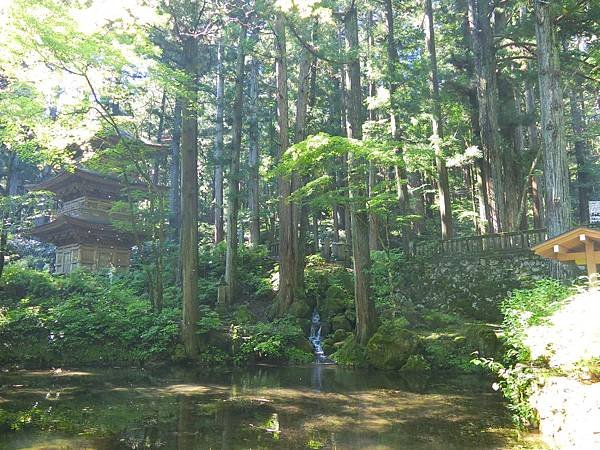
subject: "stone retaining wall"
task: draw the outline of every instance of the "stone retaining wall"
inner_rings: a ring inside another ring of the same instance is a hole
[[[436,306],[450,310],[457,310],[481,320],[496,321],[500,319],[498,304],[511,291],[522,287],[529,281],[545,278],[549,276],[549,261],[541,258],[529,251],[521,251],[513,253],[494,253],[474,256],[462,255],[408,260],[407,266],[401,270],[399,285],[406,288],[400,293],[413,302]]]

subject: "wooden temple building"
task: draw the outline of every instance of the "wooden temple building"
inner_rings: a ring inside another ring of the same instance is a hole
[[[133,189],[144,189],[144,185],[128,185],[116,178],[80,168],[70,171],[64,171],[29,188],[35,191],[50,191],[56,195],[56,210],[46,223],[39,224],[30,231],[30,235],[42,241],[56,245],[55,273],[60,274],[69,273],[78,268],[97,270],[105,268],[113,268],[117,270],[126,270],[130,264],[130,250],[134,243],[134,236],[130,233],[119,230],[113,225],[114,220],[126,221],[131,220],[129,215],[110,211],[114,202],[122,199],[127,191]]]
[[[590,279],[598,273],[598,264],[600,264],[600,230],[583,227],[579,227],[549,239],[533,247],[532,251],[539,256],[567,263],[574,263],[580,266],[586,266],[587,272]]]

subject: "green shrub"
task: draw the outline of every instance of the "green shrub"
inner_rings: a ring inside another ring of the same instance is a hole
[[[428,372],[432,369],[429,364],[422,355],[411,355],[401,369],[400,368],[401,372],[418,373]]]
[[[517,290],[501,302],[500,309],[504,317],[502,328],[505,340],[509,348],[508,356],[517,356],[518,361],[526,361],[529,357],[528,351],[523,344],[525,330],[529,327],[544,324],[548,317],[558,310],[568,296],[572,293],[572,289],[557,281],[551,279],[538,281],[533,288]]]
[[[356,367],[367,367],[366,348],[357,343],[354,335],[349,335],[337,351],[330,356],[331,359],[340,365]]]
[[[295,318],[287,317],[268,323],[260,322],[254,325],[239,326],[236,332],[235,340],[240,342],[239,349],[234,356],[235,363],[240,364],[250,361],[290,362],[295,363],[312,361],[314,356],[304,344],[309,344],[302,329]]]
[[[7,265],[0,280],[0,306],[5,305],[13,304],[26,297],[28,297],[36,301],[47,297],[51,297],[57,294],[57,287],[51,274],[47,272],[35,270],[18,263]]]
[[[504,316],[502,327],[503,334],[506,346],[503,361],[497,361],[491,358],[481,357],[471,361],[476,365],[485,367],[498,377],[498,382],[493,384],[496,390],[500,389],[508,402],[508,407],[511,412],[513,420],[519,427],[526,427],[534,425],[537,420],[535,413],[529,402],[537,377],[530,359],[529,350],[523,341],[528,327],[543,324],[552,314],[558,310],[568,296],[572,293],[572,289],[555,280],[540,280],[532,288],[515,291],[502,302],[500,308]]]

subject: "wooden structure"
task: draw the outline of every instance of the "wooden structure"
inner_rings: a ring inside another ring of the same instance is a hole
[[[530,252],[531,248],[540,243],[546,240],[547,234],[545,229],[528,230],[461,237],[447,240],[420,242],[415,243],[412,253],[416,256],[430,257],[433,256],[444,256],[467,255],[474,256],[493,253],[512,254],[510,253]]]
[[[34,186],[30,186],[30,190],[53,192],[56,196],[57,206],[55,213],[44,223],[40,223],[28,233],[41,241],[53,243],[56,247],[55,273],[62,274],[70,273],[77,268],[84,268],[95,270],[106,268],[127,269],[130,263],[130,250],[134,243],[134,236],[130,233],[118,230],[113,225],[114,220],[127,221],[131,220],[128,215],[110,211],[115,201],[122,199],[125,192],[132,189],[143,190],[146,186],[139,184],[124,184],[117,178],[104,175],[77,167],[74,171],[65,171]]]
[[[598,273],[597,266],[600,262],[600,230],[593,229],[585,227],[579,227],[572,230],[545,241],[533,247],[532,250],[538,255],[547,258],[563,262],[568,262],[586,266],[588,277]]]

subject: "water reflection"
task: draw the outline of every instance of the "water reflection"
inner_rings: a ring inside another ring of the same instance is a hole
[[[468,377],[447,380],[403,379],[393,373],[349,370],[334,366],[315,365],[295,368],[260,367],[232,372],[208,372],[204,369],[190,370],[177,369],[160,372],[137,370],[88,371],[85,376],[56,375],[51,373],[27,372],[0,375],[0,445],[2,449],[41,448],[118,450],[123,449],[266,449],[270,448],[391,449],[476,449],[509,448],[514,437],[498,395],[489,389],[489,385]],[[55,399],[45,397],[48,392],[61,395]],[[21,431],[7,431],[6,427],[11,424]]]

